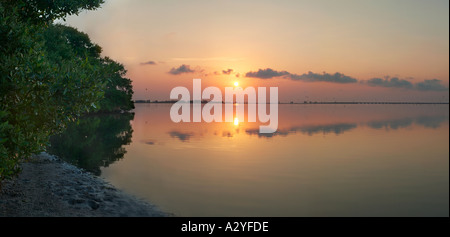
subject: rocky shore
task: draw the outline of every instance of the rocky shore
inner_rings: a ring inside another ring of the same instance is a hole
[[[82,170],[55,157],[46,153],[42,153],[33,157],[30,161],[22,164],[22,172],[18,177],[12,180],[4,181],[1,186],[0,195],[0,217],[158,217],[171,216],[170,214],[162,212],[155,206],[133,196],[127,194],[117,189],[102,179]]]

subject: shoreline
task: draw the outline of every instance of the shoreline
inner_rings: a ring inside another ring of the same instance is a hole
[[[32,157],[29,161],[21,164],[22,171],[18,176],[11,180],[6,180],[1,184],[0,191],[0,217],[168,217],[174,215],[162,211],[156,206],[116,188],[101,178],[96,176],[47,153],[41,153]]]

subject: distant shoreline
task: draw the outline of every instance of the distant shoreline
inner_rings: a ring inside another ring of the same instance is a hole
[[[277,104],[332,104],[403,104],[420,105],[445,104],[449,105],[449,102],[360,102],[362,101],[356,102],[326,102],[310,101],[307,101],[303,102],[280,102]],[[172,104],[180,101],[175,101],[171,100],[167,101],[162,101],[154,100],[156,101],[144,100],[135,100],[134,103],[138,103],[159,104]],[[209,103],[209,102],[213,103],[232,104],[229,102],[214,102],[202,100],[203,101],[197,101],[197,103],[199,102],[202,104]],[[181,103],[194,103],[194,101],[190,100],[192,101],[181,101]],[[248,104],[246,101],[244,104]],[[235,104],[237,103],[232,103]]]

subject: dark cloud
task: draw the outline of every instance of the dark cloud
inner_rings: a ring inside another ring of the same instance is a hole
[[[153,140],[142,140],[141,142],[148,145],[154,145],[157,143]]]
[[[141,65],[156,65],[158,64],[154,61],[148,61],[146,62],[142,62]]]
[[[184,64],[179,67],[177,68],[172,68],[168,73],[175,75],[177,75],[185,73],[192,73],[196,71],[192,69],[191,69],[189,65],[186,65]]]
[[[396,77],[391,78],[389,77],[384,78],[386,79],[377,78],[373,78],[366,81],[362,81],[362,83],[366,83],[367,85],[374,86],[392,88],[396,88],[415,89],[421,91],[445,91],[449,89],[445,87],[445,86],[441,84],[441,80],[436,79],[426,80],[422,81],[424,82],[413,83],[405,79],[400,79]]]
[[[320,74],[315,73],[311,72],[309,72],[306,74],[299,75],[295,74],[289,74],[289,78],[293,80],[299,80],[311,82],[319,81],[320,82],[324,82],[343,83],[356,83],[358,80],[349,76],[347,76],[338,72],[331,74],[326,73]]]
[[[296,81],[315,82],[326,82],[346,84],[349,83],[357,83],[358,79],[343,74],[338,72],[331,74],[323,72],[322,74],[310,72],[302,74],[295,74],[285,71],[279,71],[269,68],[265,69],[260,69],[257,71],[252,71],[245,74],[246,77],[264,79],[270,79],[278,77],[289,79]],[[406,79],[400,79],[396,77],[391,78],[388,76],[383,79],[381,78],[373,78],[366,81],[360,80],[361,83],[376,87],[396,88],[413,89],[424,91],[448,91],[449,89],[442,84],[442,81],[437,79],[425,80],[423,82],[413,83]]]
[[[169,134],[171,137],[177,138],[181,141],[184,142],[189,140],[193,134],[191,133],[185,133],[177,131],[173,131],[169,132]]]
[[[229,74],[233,73],[234,70],[232,69],[228,69],[226,70],[222,70],[222,74],[231,75]]]
[[[265,68],[267,69],[260,69],[256,72],[250,72],[246,73],[246,77],[250,77],[264,79],[269,79],[274,77],[278,77],[288,75],[290,75],[290,73],[286,71],[277,71],[270,68]]]
[[[383,79],[379,78],[373,78],[368,80],[367,83],[368,85],[373,86],[391,87],[398,88],[405,88],[409,89],[413,88],[413,83],[412,83],[409,81],[404,79],[400,79],[396,77],[392,78],[386,77],[388,78]]]
[[[270,79],[276,77],[280,77],[287,78],[292,80],[301,81],[313,82],[318,81],[326,82],[341,83],[356,83],[357,79],[350,77],[340,73],[330,74],[326,73],[320,74],[309,72],[305,74],[300,75],[291,73],[286,71],[277,71],[270,68],[260,69],[256,72],[250,72],[246,73],[246,77],[250,77],[264,79]]]
[[[441,84],[441,80],[435,79],[431,79],[429,80],[425,80],[416,84],[416,89],[420,90],[421,91],[446,91],[449,89],[445,87],[445,86]]]

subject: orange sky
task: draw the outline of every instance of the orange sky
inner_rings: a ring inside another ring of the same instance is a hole
[[[208,1],[204,0],[182,1],[108,0],[100,9],[69,17],[65,23],[89,34],[92,40],[103,48],[103,55],[108,56],[124,64],[128,70],[128,77],[133,80],[135,99],[168,100],[171,89],[177,86],[192,87],[192,78],[201,78],[204,86],[230,87],[237,79],[241,86],[279,86],[279,100],[283,102],[311,100],[324,101],[448,101],[449,67],[449,2],[445,0],[420,1],[412,0],[380,0],[366,1],[354,0],[332,1],[255,1]],[[323,76],[324,71],[332,75],[338,72],[354,79],[353,83],[328,82]],[[247,73],[268,68],[281,75],[263,79],[257,77],[246,77]],[[379,84],[367,82],[373,78],[380,78],[385,81]],[[386,76],[397,79],[404,84],[393,83],[392,79],[385,80]],[[311,71],[316,77],[312,78],[304,75]],[[233,69],[228,75],[221,71]],[[435,79],[440,81],[425,81]]]

